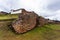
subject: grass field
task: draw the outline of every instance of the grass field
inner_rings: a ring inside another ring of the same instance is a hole
[[[10,19],[14,19],[18,18],[18,15],[20,14],[6,14],[8,15],[1,14],[0,16],[0,20],[5,20]]]
[[[51,24],[45,25],[42,27],[38,27],[38,26],[32,30],[26,33],[22,34],[16,34],[13,32],[12,31],[9,27],[8,25],[11,24],[9,23],[13,21],[10,20],[8,21],[0,21],[0,40],[60,40],[60,25],[58,24]],[[4,20],[2,18],[4,17],[0,17],[0,19]],[[6,16],[5,17],[6,19]],[[9,15],[9,17],[10,17],[10,16]],[[14,19],[14,16],[13,17]],[[15,18],[16,18],[16,17],[15,16]]]

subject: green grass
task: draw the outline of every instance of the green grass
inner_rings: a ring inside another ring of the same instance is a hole
[[[14,19],[18,18],[18,15],[20,14],[9,14],[5,15],[1,14],[0,16],[0,20],[5,20],[10,19]]]
[[[14,33],[13,31],[12,33],[12,31],[9,27],[8,25],[13,21],[11,20],[6,21],[8,20],[6,19],[11,19],[19,17],[18,16],[18,14],[8,14],[10,15],[6,14],[8,15],[0,15],[0,20],[6,20],[4,21],[0,21],[0,40],[60,40],[60,25],[56,24],[51,24],[45,25],[42,27],[38,27],[38,26],[32,30],[28,32],[23,34],[19,34],[19,35]]]

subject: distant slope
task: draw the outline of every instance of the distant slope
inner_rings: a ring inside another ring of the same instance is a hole
[[[9,13],[2,11],[0,11],[0,14],[5,14],[5,15]]]

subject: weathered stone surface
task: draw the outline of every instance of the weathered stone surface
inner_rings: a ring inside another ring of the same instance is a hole
[[[18,19],[12,23],[12,26],[16,32],[17,33],[24,33],[32,29],[36,26],[37,22],[38,15],[34,12],[29,12],[24,9],[22,9],[22,13],[20,13]]]
[[[48,24],[48,19],[43,18],[45,17],[39,16],[38,19],[38,24],[36,25],[41,26],[39,27],[46,25],[44,24]]]

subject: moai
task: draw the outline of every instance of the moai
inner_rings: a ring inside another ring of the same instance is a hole
[[[29,31],[30,30],[31,30],[36,27],[38,15],[34,12],[30,12],[25,10],[26,9],[21,9],[22,11],[22,13],[20,13],[17,20],[12,22],[12,26],[16,33],[24,33]]]

